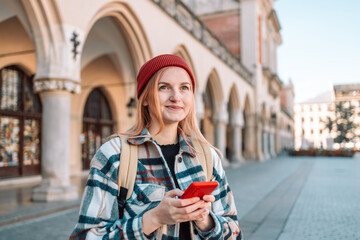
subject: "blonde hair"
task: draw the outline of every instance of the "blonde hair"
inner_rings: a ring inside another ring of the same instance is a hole
[[[126,134],[132,137],[139,136],[144,128],[148,128],[151,124],[151,120],[150,111],[153,116],[160,124],[159,131],[154,135],[156,135],[162,131],[164,126],[164,123],[160,109],[160,104],[157,96],[158,90],[158,84],[165,71],[172,66],[168,66],[161,69],[152,76],[149,80],[143,91],[139,97],[137,109],[138,112],[136,122],[129,130]],[[216,148],[207,141],[201,132],[199,128],[196,119],[195,106],[194,97],[188,114],[183,120],[179,122],[179,126],[187,137],[195,138],[211,147],[218,152],[218,153],[222,158],[222,154],[220,150]],[[150,104],[144,105],[145,101]]]

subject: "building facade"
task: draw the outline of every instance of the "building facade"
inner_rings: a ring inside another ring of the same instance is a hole
[[[280,103],[280,92],[283,86],[277,75],[276,62],[276,48],[281,43],[280,28],[271,0],[264,1],[252,0],[231,2],[236,5],[239,22],[237,30],[241,36],[237,39],[238,55],[225,41],[218,38],[201,19],[201,15],[197,15],[181,2],[172,0],[102,1],[36,1],[18,0],[12,1],[0,0],[0,85],[1,89],[0,110],[0,149],[0,178],[19,177],[41,173],[43,183],[33,191],[33,199],[47,201],[76,198],[76,188],[70,184],[70,176],[79,174],[88,168],[92,156],[109,135],[118,131],[126,131],[132,124],[135,118],[136,96],[136,75],[141,65],[149,59],[159,54],[170,53],[183,57],[191,67],[196,80],[195,104],[199,124],[206,138],[225,154],[224,165],[253,159],[264,160],[274,156],[282,150],[292,134],[293,128],[292,116],[282,109]],[[86,5],[86,10],[79,12]]]
[[[333,149],[333,136],[326,127],[326,125],[328,118],[333,119],[334,117],[334,96],[332,91],[328,91],[321,94],[309,100],[299,104],[295,104],[294,109],[295,135],[295,148],[298,149],[320,148],[329,149]]]
[[[321,94],[312,99],[299,104],[295,104],[294,109],[295,113],[294,117],[295,127],[295,149],[303,149],[314,148],[318,149],[322,148],[327,149],[339,149],[341,145],[333,142],[337,135],[335,131],[334,124],[331,125],[332,130],[329,129],[329,123],[336,121],[336,104],[343,102],[345,107],[352,105],[354,108],[354,114],[348,118],[355,123],[356,128],[353,133],[357,136],[353,140],[341,147],[360,149],[360,84],[338,84],[333,86],[332,90]]]

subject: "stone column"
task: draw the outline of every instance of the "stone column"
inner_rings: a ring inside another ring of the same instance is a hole
[[[256,138],[254,142],[254,143],[256,147],[256,155],[259,161],[263,161],[265,159],[264,152],[263,150],[265,145],[263,145],[264,141],[263,142],[264,133],[263,128],[264,130],[264,124],[261,119],[258,115],[254,115],[254,120],[256,124]]]
[[[225,167],[229,166],[229,161],[226,157],[226,128],[228,121],[227,105],[224,101],[221,105],[219,110],[215,116],[217,116],[212,120],[215,124],[215,146],[220,150],[223,155],[222,163],[224,167]]]
[[[262,142],[264,143],[263,150],[264,159],[266,160],[269,159],[269,137],[268,128],[266,127],[264,127],[263,134],[264,141]]]
[[[276,157],[276,149],[275,134],[275,129],[276,128],[272,127],[271,131],[270,142],[271,140],[270,149],[270,154],[272,158]]]
[[[282,148],[283,150],[282,141],[282,134],[280,126],[276,125],[275,128],[275,151],[276,157],[280,152],[281,154]]]
[[[228,166],[229,165],[229,161],[230,160],[226,159],[226,153],[225,149],[226,143],[226,122],[218,121],[215,124],[215,146],[220,150],[223,155],[222,163],[224,167]]]
[[[269,126],[268,133],[268,153],[269,159],[272,158],[273,154],[272,156],[273,144],[273,135],[272,128],[273,127]]]
[[[232,129],[234,129],[233,134],[233,155],[234,153],[233,160],[236,162],[240,162],[240,163],[244,162],[244,159],[242,155],[242,127],[240,126],[236,126]]]
[[[43,101],[42,136],[41,142],[42,158],[41,162],[42,166],[42,181],[41,185],[35,188],[32,193],[32,199],[35,201],[55,201],[70,200],[78,198],[77,188],[70,184],[69,165],[70,153],[70,111],[71,93],[68,88],[73,88],[73,83],[63,81],[51,80],[40,82],[35,82],[35,90],[42,91]],[[77,88],[77,83],[74,88]]]
[[[273,158],[274,156],[274,136],[272,131],[268,134],[270,134],[269,137],[270,142],[269,147],[269,154],[270,158]]]
[[[237,112],[233,114],[231,121],[232,128],[233,130],[233,136],[232,134],[233,140],[232,139],[233,144],[232,148],[233,150],[233,157],[232,161],[240,163],[240,162],[244,162],[244,159],[242,155],[242,128],[244,124],[244,122],[243,115],[241,111],[237,111]]]
[[[202,94],[201,92],[197,91],[195,94],[194,98],[195,102],[195,106],[197,121],[199,127],[199,129],[201,125],[201,121],[204,117],[204,106]]]

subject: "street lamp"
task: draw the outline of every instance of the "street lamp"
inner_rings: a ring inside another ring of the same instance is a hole
[[[132,117],[133,113],[133,111],[136,107],[136,102],[135,98],[131,97],[129,101],[126,106],[127,106],[128,112],[128,116],[131,117]]]

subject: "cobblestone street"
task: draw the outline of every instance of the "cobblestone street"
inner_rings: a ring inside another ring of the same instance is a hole
[[[241,226],[246,240],[293,240],[302,239],[312,240],[333,239],[360,240],[360,158],[323,158],[293,157],[283,156],[262,163],[256,162],[250,163],[240,168],[227,170],[227,176],[235,196]],[[26,240],[39,239],[67,239],[77,219],[78,209],[72,208],[44,216],[9,225],[5,225],[0,228],[0,239],[22,239]]]

